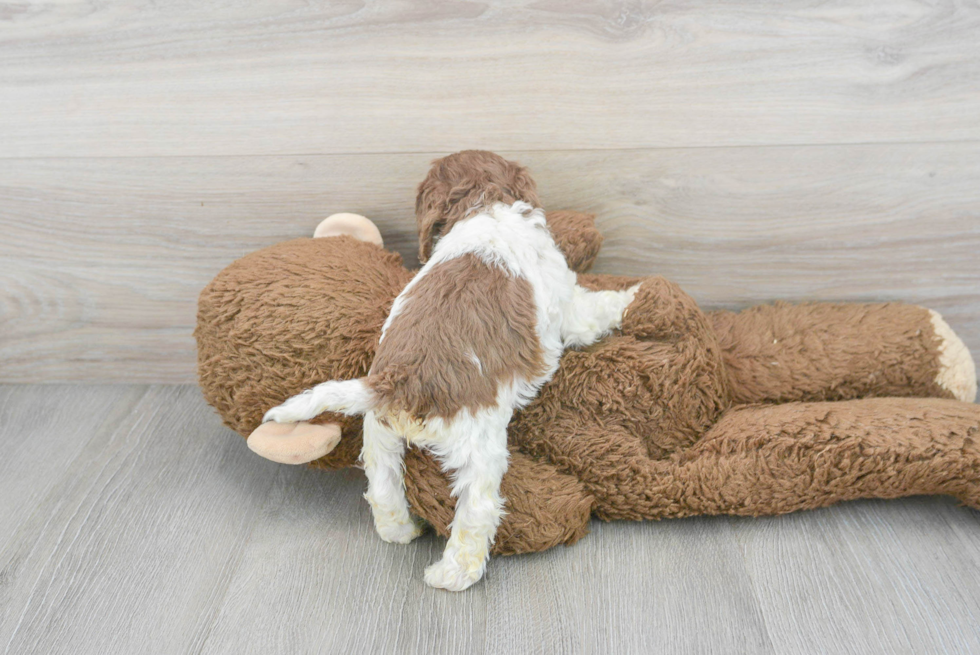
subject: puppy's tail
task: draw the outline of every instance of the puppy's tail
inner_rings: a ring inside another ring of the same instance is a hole
[[[290,398],[280,405],[268,411],[263,418],[263,422],[273,421],[283,423],[309,420],[326,411],[330,411],[350,415],[362,414],[376,407],[378,403],[377,395],[367,383],[368,377],[344,381],[330,381],[319,384],[310,389]]]

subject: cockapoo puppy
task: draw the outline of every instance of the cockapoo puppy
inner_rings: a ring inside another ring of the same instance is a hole
[[[264,421],[289,422],[308,420],[325,411],[364,415],[362,459],[368,481],[367,499],[371,507],[377,532],[387,542],[408,543],[420,534],[423,526],[410,515],[404,487],[403,458],[407,444],[429,449],[453,477],[452,493],[457,499],[451,534],[441,560],[425,569],[426,584],[458,592],[481,579],[504,507],[499,485],[508,465],[507,427],[515,410],[525,406],[554,374],[564,348],[589,345],[619,326],[636,290],[591,292],[580,286],[553,239],[538,203],[534,184],[523,168],[490,153],[467,151],[438,160],[419,190],[417,207],[423,268],[396,298],[384,326],[375,359],[366,378],[324,382],[268,411]]]

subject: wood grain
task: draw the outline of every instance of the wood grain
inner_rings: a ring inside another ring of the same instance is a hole
[[[47,393],[35,387],[2,385],[0,389],[0,442],[4,450],[0,465],[0,531],[13,534],[51,491],[51,487],[67,473],[93,436],[114,428],[121,418],[130,412],[144,391],[139,387],[126,387],[110,393],[99,387],[50,387]],[[51,435],[56,439],[57,448],[52,448]]]
[[[263,522],[251,533],[244,561],[234,578],[201,653],[297,653],[301,652],[346,653],[483,653],[486,632],[485,589],[474,589],[472,594],[453,595],[426,588],[422,580],[423,568],[438,559],[443,543],[430,534],[402,548],[381,541],[376,535],[362,496],[366,483],[359,470],[327,474],[298,468],[284,470],[262,510]]]
[[[915,498],[896,503],[884,501],[863,501],[809,513],[758,520],[754,530],[735,530],[734,539],[741,546],[772,642],[780,653],[814,652],[814,643],[824,652],[969,653],[980,651],[980,627],[975,620],[980,613],[980,596],[945,584],[951,578],[972,586],[980,583],[977,550],[968,544],[980,529],[977,513],[963,510],[943,498]],[[938,557],[920,548],[924,540],[931,540],[940,552]],[[853,591],[857,589],[874,590],[874,602]]]
[[[194,5],[145,1],[17,2],[0,8],[0,157],[215,155],[443,152],[469,147],[531,150],[980,140],[980,51],[976,46],[980,9],[974,2],[903,0],[871,4],[792,0],[780,3],[733,3],[720,0],[613,1],[599,0],[529,0],[498,4],[450,0],[427,3],[261,1]]]
[[[67,380],[193,382],[195,355],[192,334],[198,292],[221,268],[246,253],[286,239],[310,235],[318,220],[336,211],[357,211],[377,221],[388,245],[415,265],[414,188],[437,153],[373,156],[126,158],[0,160],[0,321],[0,380],[21,382]],[[980,348],[980,163],[980,144],[767,147],[585,152],[504,152],[530,165],[548,208],[570,207],[596,212],[607,240],[596,270],[624,274],[662,274],[678,282],[705,307],[738,307],[774,300],[903,300],[927,305],[941,311],[976,353]]]
[[[0,556],[0,652],[15,654],[238,653],[593,653],[664,652],[685,654],[744,653],[972,653],[980,648],[980,514],[944,498],[862,501],[777,518],[702,518],[642,523],[593,523],[593,532],[573,547],[491,561],[486,580],[461,595],[427,589],[422,582],[423,567],[437,559],[444,541],[428,534],[408,546],[385,544],[374,535],[360,471],[322,472],[274,464],[250,454],[241,438],[221,426],[195,387],[59,385],[0,386]]]
[[[79,401],[93,394],[84,387],[33,387],[34,398],[20,411],[17,424],[5,425],[4,446],[18,438],[30,439],[52,454],[66,447],[78,452],[69,469],[56,478],[45,494],[29,503],[29,518],[13,525],[0,525],[0,562],[5,600],[0,627],[0,642],[8,653],[68,653],[193,652],[199,650],[225,592],[227,580],[236,567],[275,474],[219,426],[195,387],[143,388],[134,403],[132,387],[98,387],[88,410],[78,410]],[[110,405],[126,403],[128,411],[106,414],[77,449],[71,430]],[[21,474],[38,473],[39,480],[13,480],[14,500],[36,484],[52,482],[30,462],[19,462]],[[56,420],[37,416],[36,410],[50,398],[61,402],[50,408]],[[45,430],[46,421],[68,429]]]

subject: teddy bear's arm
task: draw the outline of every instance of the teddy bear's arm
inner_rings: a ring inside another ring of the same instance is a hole
[[[837,400],[874,396],[903,396],[955,398],[972,402],[976,393],[976,371],[968,349],[937,313],[917,306],[897,303],[873,304],[781,303],[750,308],[739,313],[720,311],[709,315],[723,352],[736,403]]]
[[[595,215],[568,210],[546,211],[546,221],[556,243],[564,255],[570,269],[578,273],[583,273],[590,269],[594,263],[603,243],[603,237],[595,226]]]
[[[975,365],[968,349],[938,313],[921,307],[899,303],[860,304],[856,303],[780,303],[749,308],[741,312],[719,311],[707,313],[707,326],[719,342],[735,403],[841,400],[875,396],[931,397],[953,398],[973,402],[977,388]],[[643,281],[647,291],[630,306],[622,332],[641,335],[679,335],[704,329],[701,313],[677,285],[662,278],[643,278],[588,274],[578,276],[578,283],[592,289],[624,289]],[[650,295],[648,281],[657,280],[658,292]]]

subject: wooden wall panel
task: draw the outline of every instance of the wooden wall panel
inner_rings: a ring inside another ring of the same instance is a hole
[[[257,248],[311,233],[320,218],[337,211],[358,211],[376,220],[389,245],[414,265],[416,241],[412,213],[414,189],[435,154],[250,157],[0,159],[0,381],[68,380],[187,382],[194,381],[193,326],[197,293],[224,265]],[[931,144],[590,151],[503,152],[531,166],[548,208],[571,207],[597,212],[607,242],[597,268],[602,272],[665,275],[679,282],[706,307],[737,307],[776,299],[907,300],[940,309],[977,354],[980,345],[980,144]]]
[[[425,3],[274,0],[220,3],[70,0],[56,3],[22,2],[0,5],[0,157],[217,155],[444,152],[468,147],[533,150],[980,140],[980,47],[980,7],[974,2],[899,0],[879,4],[790,0],[786,2],[547,0],[484,3],[455,0]]]

